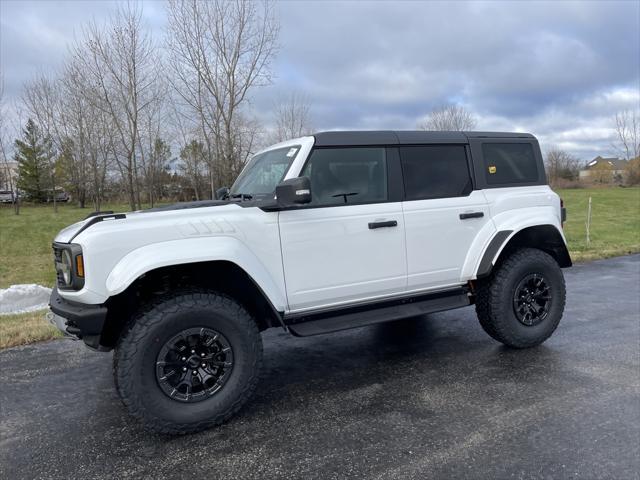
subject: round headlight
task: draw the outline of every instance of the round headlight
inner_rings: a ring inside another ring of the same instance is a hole
[[[71,285],[71,276],[72,262],[71,255],[68,250],[63,250],[62,255],[60,269],[63,279],[66,285]]]

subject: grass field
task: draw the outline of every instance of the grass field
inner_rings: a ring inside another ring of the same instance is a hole
[[[625,188],[616,187],[603,189],[576,189],[560,190],[556,192],[563,198],[567,211],[567,221],[564,226],[564,230],[568,243],[571,256],[574,262],[578,262],[640,252],[640,188]],[[586,244],[586,229],[588,198],[592,197],[592,215],[590,233],[590,245]]]
[[[601,189],[575,189],[557,191],[564,200],[568,215],[564,230],[567,237],[572,258],[576,262],[640,252],[640,188],[616,188]],[[19,216],[14,216],[11,208],[6,206],[0,207],[0,288],[5,288],[13,284],[26,283],[36,283],[52,287],[55,279],[51,249],[51,241],[60,229],[85,217],[91,210],[68,205],[61,205],[57,214],[53,212],[52,206],[24,206]],[[56,337],[58,333],[44,321],[42,312],[9,316],[0,316],[0,348]],[[592,201],[591,243],[587,246],[585,230],[588,199],[591,195]],[[128,211],[127,205],[108,205],[103,210]]]
[[[14,315],[4,315],[0,316],[0,349],[42,341],[59,337],[63,337],[61,333],[44,319],[45,310],[40,311]]]
[[[93,210],[89,208],[81,209],[73,205],[62,204],[58,206],[58,213],[55,213],[51,205],[25,205],[21,207],[20,215],[15,216],[10,206],[1,206],[0,211],[0,288],[5,288],[13,284],[28,283],[35,283],[52,287],[55,280],[51,243],[59,230],[86,217]],[[130,210],[129,205],[103,205],[100,210],[126,211]]]

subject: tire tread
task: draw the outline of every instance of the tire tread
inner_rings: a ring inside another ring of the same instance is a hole
[[[517,330],[512,328],[510,322],[504,320],[500,313],[504,307],[504,297],[503,292],[510,287],[508,278],[513,270],[524,262],[533,262],[545,265],[556,269],[560,268],[554,258],[542,250],[531,248],[521,248],[510,253],[489,278],[478,283],[476,294],[476,311],[480,324],[485,332],[494,339],[508,346],[515,348],[527,348],[542,343],[552,335],[560,320],[561,314],[556,318],[552,319],[552,323],[544,336],[533,341],[518,335]],[[560,272],[561,287],[562,294],[553,300],[558,303],[559,311],[563,313],[566,300],[564,276]]]
[[[139,311],[126,325],[117,343],[113,359],[113,373],[117,391],[128,412],[145,427],[159,434],[180,435],[197,432],[224,423],[238,411],[252,395],[259,381],[262,356],[262,343],[258,327],[255,321],[242,305],[226,295],[201,289],[188,289],[159,296],[153,301],[143,306]],[[135,377],[131,370],[134,366],[133,358],[137,355],[139,346],[144,343],[146,333],[154,326],[164,321],[166,316],[177,313],[183,309],[195,306],[204,303],[214,308],[230,311],[248,334],[251,350],[255,352],[249,381],[243,385],[239,385],[236,400],[223,411],[208,419],[188,424],[178,424],[149,415],[139,398],[132,393],[136,387],[133,383]]]

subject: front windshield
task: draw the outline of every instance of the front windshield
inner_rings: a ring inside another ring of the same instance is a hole
[[[273,197],[275,190],[277,184],[281,182],[300,149],[300,145],[295,145],[267,151],[257,155],[252,158],[234,183],[230,191],[231,196],[241,196],[246,195],[258,199],[269,197]]]

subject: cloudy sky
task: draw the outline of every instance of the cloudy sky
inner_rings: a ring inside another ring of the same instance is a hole
[[[254,91],[252,107],[262,119],[268,119],[277,98],[293,90],[309,97],[315,129],[412,129],[433,107],[452,102],[464,105],[476,115],[480,130],[527,131],[537,135],[545,149],[553,145],[570,151],[585,160],[599,154],[612,154],[613,117],[616,111],[640,108],[640,1],[552,2],[328,2],[290,1],[277,4],[281,26],[280,51],[274,63],[274,85]],[[1,65],[5,81],[5,95],[10,102],[19,97],[22,83],[39,71],[58,69],[66,54],[67,45],[87,20],[105,20],[116,5],[110,1],[24,1],[0,0]],[[162,41],[165,18],[163,1],[143,1],[144,18],[158,42]]]

